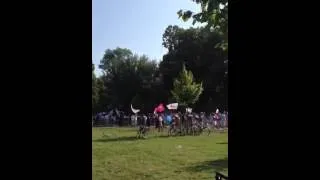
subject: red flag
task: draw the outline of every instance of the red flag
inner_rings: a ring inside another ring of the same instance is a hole
[[[166,110],[165,109],[165,108],[162,103],[158,105],[154,110],[154,112],[160,113]]]

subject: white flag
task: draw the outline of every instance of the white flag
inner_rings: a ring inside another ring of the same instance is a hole
[[[140,109],[135,109],[132,107],[132,103],[131,105],[131,109],[134,114],[138,113],[139,111],[140,113]]]
[[[120,111],[119,113],[118,109],[115,109],[115,111],[118,117],[119,115],[120,117]]]
[[[178,107],[178,103],[170,103],[172,104],[168,104],[167,107],[167,108],[171,110],[172,109],[176,110]]]
[[[191,113],[192,112],[192,108],[186,108],[186,112]]]

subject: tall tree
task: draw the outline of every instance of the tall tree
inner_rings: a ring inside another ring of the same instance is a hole
[[[106,88],[104,80],[105,78],[105,76],[100,76],[98,79],[97,77],[96,84],[98,96],[99,97],[98,102],[96,106],[96,111],[99,112],[106,111],[109,105],[110,105],[109,103],[111,100],[110,94],[109,92],[110,90]]]
[[[92,112],[95,113],[97,106],[99,98],[98,89],[97,83],[97,79],[94,72],[95,68],[93,63],[92,66]]]
[[[227,70],[225,62],[224,62],[227,57],[227,53],[220,48],[216,47],[217,44],[221,42],[222,38],[220,34],[216,32],[212,32],[205,28],[197,28],[183,29],[178,27],[168,26],[163,35],[163,39],[171,41],[164,41],[164,47],[171,47],[171,50],[168,49],[168,53],[163,56],[163,59],[160,64],[160,70],[163,80],[165,90],[168,91],[173,88],[173,78],[177,76],[182,68],[182,64],[185,64],[187,68],[191,71],[196,79],[202,81],[204,90],[198,102],[194,105],[197,110],[205,110],[210,98],[211,98],[214,105],[226,105],[227,85],[225,74]]]
[[[152,103],[152,96],[151,92],[152,84],[154,80],[157,69],[157,65],[156,61],[151,61],[148,57],[144,55],[140,56],[138,55],[134,55],[129,49],[121,48],[117,48],[113,50],[110,49],[106,50],[99,67],[103,70],[104,74],[103,79],[107,92],[110,101],[108,102],[112,107],[116,107],[123,110],[130,110],[130,104],[135,96],[140,97],[138,102],[141,102],[141,106]]]
[[[110,74],[117,73],[117,71],[121,65],[121,63],[122,63],[129,59],[133,55],[130,49],[122,48],[117,47],[117,48],[113,50],[109,49],[106,50],[104,55],[100,62],[99,68],[103,70],[105,72],[103,73]]]
[[[221,35],[222,40],[214,46],[220,48],[224,51],[226,55],[224,59],[224,66],[225,72],[222,80],[219,85],[216,89],[222,88],[222,92],[218,98],[226,104],[227,104],[228,92],[228,55],[227,57],[228,51],[228,0],[191,0],[196,3],[201,5],[201,12],[193,12],[189,10],[186,11],[180,10],[178,12],[179,17],[186,21],[193,17],[193,25],[197,22],[203,23],[207,23],[206,28]]]
[[[201,12],[193,12],[189,10],[185,11],[181,10],[178,11],[178,15],[185,21],[186,21],[192,17],[193,19],[193,25],[197,22],[203,23],[207,23],[206,27],[222,34],[224,38],[222,42],[218,45],[227,51],[228,49],[228,0],[191,0],[194,2],[201,5]]]
[[[203,90],[202,83],[197,84],[199,83],[194,82],[193,75],[191,71],[187,71],[185,66],[183,64],[182,70],[179,75],[174,81],[173,89],[171,92],[173,97],[177,102],[183,106],[188,106],[194,104],[199,98]]]

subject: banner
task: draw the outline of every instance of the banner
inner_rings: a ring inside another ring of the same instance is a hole
[[[132,103],[131,105],[131,109],[134,114],[138,113],[139,111],[140,113],[140,109],[135,109],[132,107]]]
[[[165,108],[162,103],[160,104],[154,109],[154,113],[160,113],[166,110],[165,109]]]
[[[169,110],[173,110],[171,109],[176,110],[178,107],[178,103],[170,103],[172,104],[168,104],[167,107]]]

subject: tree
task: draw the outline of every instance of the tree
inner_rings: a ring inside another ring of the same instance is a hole
[[[140,56],[138,55],[134,55],[129,49],[123,48],[118,48],[111,50],[112,49],[107,49],[100,63],[100,67],[103,71],[104,75],[102,77],[106,91],[106,96],[109,100],[108,104],[113,108],[117,107],[122,110],[130,111],[130,104],[133,98],[136,96],[140,97],[141,105],[145,104],[145,107],[152,107],[154,102],[154,94],[152,94],[152,90],[155,77],[155,73],[158,69],[156,61],[151,61],[148,57],[144,55]]]
[[[203,90],[202,83],[197,84],[199,83],[194,82],[193,75],[191,71],[187,71],[185,65],[183,65],[182,70],[179,75],[178,78],[175,79],[174,83],[174,87],[172,91],[171,92],[173,97],[177,102],[183,106],[188,106],[194,104],[199,98]]]
[[[97,80],[97,79],[94,72],[95,68],[93,63],[92,65],[92,112],[95,113],[99,99],[98,91]]]
[[[226,74],[227,70],[226,63],[224,62],[227,57],[227,53],[220,48],[215,46],[222,41],[222,36],[216,32],[212,32],[205,28],[193,28],[185,29],[175,26],[168,26],[163,35],[163,40],[169,40],[164,42],[164,47],[171,47],[172,50],[168,50],[168,53],[163,56],[163,59],[160,64],[160,71],[163,81],[163,87],[168,93],[173,87],[173,79],[178,76],[183,64],[185,64],[187,69],[193,73],[195,79],[203,82],[203,92],[198,101],[194,106],[194,109],[198,111],[202,111],[206,109],[206,104],[208,104],[208,100],[211,98],[214,104],[221,105],[226,105],[227,89],[227,85]],[[216,92],[218,86],[221,91]]]
[[[186,11],[180,10],[177,12],[180,18],[181,18],[185,21],[186,21],[192,17],[193,19],[193,25],[197,22],[203,23],[207,23],[207,28],[215,31],[218,32],[224,36],[224,40],[219,44],[220,47],[227,51],[228,49],[228,0],[191,0],[201,5],[201,12],[197,13],[189,10]]]
[[[133,55],[130,49],[122,48],[117,47],[117,48],[113,50],[109,49],[106,50],[104,55],[101,61],[100,62],[99,68],[101,69],[107,74],[117,73],[117,71],[121,65],[121,63],[122,63],[129,59]]]
[[[109,95],[109,89],[106,88],[104,80],[105,76],[100,76],[98,79],[97,77],[96,84],[98,96],[99,97],[98,102],[95,109],[96,109],[96,112],[101,112],[106,110],[109,104],[111,97]]]
[[[166,29],[163,35],[163,41],[162,45],[166,48],[167,48],[169,52],[173,51],[178,46],[179,42],[179,35],[183,29],[182,29],[175,25],[176,26],[169,25]]]
[[[224,69],[225,69],[223,77],[220,81],[220,85],[216,87],[222,87],[222,93],[216,95],[220,95],[214,99],[217,100],[216,98],[221,99],[217,101],[222,101],[226,106],[228,95],[228,66],[227,68],[228,62],[228,55],[227,57],[228,51],[228,0],[191,0],[196,3],[201,5],[201,12],[193,12],[189,10],[183,11],[185,10],[180,10],[177,12],[179,17],[186,21],[192,17],[194,25],[196,22],[203,23],[207,23],[206,28],[210,31],[216,32],[222,36],[222,40],[214,46],[220,48],[225,52],[226,55],[223,61],[224,63]]]

